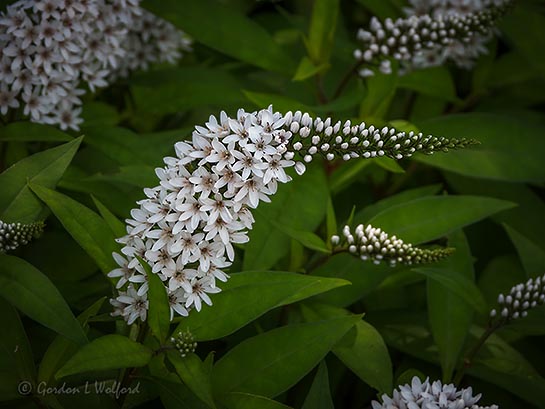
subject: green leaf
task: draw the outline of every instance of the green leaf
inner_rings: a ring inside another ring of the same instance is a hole
[[[23,326],[16,309],[2,298],[0,296],[0,308],[2,312],[0,315],[0,325],[4,334],[0,338],[0,401],[22,398],[18,391],[18,387],[21,381],[33,381],[36,373],[31,347]]]
[[[524,116],[519,117],[515,114],[503,115],[487,113],[467,113],[436,118],[419,122],[418,126],[427,133],[448,137],[466,137],[478,140],[482,143],[459,151],[453,151],[446,154],[426,156],[421,155],[415,156],[418,161],[447,170],[472,177],[519,182],[545,182],[545,169],[542,165],[542,157],[541,152],[545,152],[545,140],[542,136],[545,132],[545,126],[537,120]]]
[[[178,351],[168,351],[167,355],[169,360],[175,368],[176,372],[185,385],[209,407],[212,408],[216,408],[216,406],[212,394],[212,390],[210,378],[212,367],[212,360],[207,360],[203,363],[196,354],[189,354],[184,357],[182,357]]]
[[[93,201],[103,219],[107,223],[115,237],[122,237],[126,235],[126,228],[125,224],[118,219],[106,206],[99,201],[96,197],[92,196]]]
[[[237,59],[264,69],[291,75],[295,68],[293,61],[273,39],[266,30],[254,21],[239,13],[233,8],[212,0],[184,0],[183,3],[175,0],[164,0],[159,3],[147,0],[143,2],[143,6],[158,16],[166,19],[191,36],[198,42]]]
[[[84,103],[82,112],[83,126],[82,126],[84,135],[85,133],[85,129],[89,127],[98,125],[103,126],[107,125],[112,126],[116,125],[120,121],[120,117],[115,107],[103,102],[91,101]]]
[[[456,91],[452,77],[448,69],[442,66],[423,69],[418,69],[399,77],[399,87],[409,89],[429,96],[434,97],[451,102],[459,101],[456,95]]]
[[[310,24],[308,39],[306,42],[307,49],[311,60],[317,65],[321,65],[329,62],[329,60],[333,45],[339,9],[339,0],[315,0],[313,7]]]
[[[375,227],[379,227],[391,235],[395,235],[407,242],[416,244],[433,240],[446,235],[462,227],[476,222],[501,211],[514,207],[515,203],[486,197],[472,196],[433,196],[419,198],[384,210],[373,217],[368,222]]]
[[[405,170],[399,165],[397,161],[391,158],[385,157],[378,157],[378,158],[371,159],[375,164],[387,171],[394,173],[405,173]]]
[[[293,229],[292,228],[273,221],[270,222],[281,231],[285,233],[292,238],[297,241],[305,247],[309,249],[328,254],[331,252],[328,248],[326,244],[319,236],[312,232]]]
[[[151,330],[160,343],[164,342],[168,335],[170,326],[170,309],[168,296],[166,287],[157,274],[152,273],[150,266],[143,260],[137,256],[140,263],[145,270],[149,286],[148,295],[149,304],[147,320]]]
[[[529,187],[519,184],[469,178],[453,174],[447,174],[447,180],[450,186],[454,188],[458,192],[465,194],[477,194],[483,196],[488,196],[510,201],[519,205],[512,209],[500,213],[493,216],[493,220],[499,223],[508,225],[540,247],[542,251],[545,251],[545,204],[540,196]]]
[[[17,257],[0,254],[0,294],[14,306],[32,319],[81,345],[87,343],[87,338],[81,326],[75,318],[66,302],[58,290],[47,277],[29,263]]]
[[[256,92],[244,90],[243,93],[247,99],[255,104],[260,109],[264,108],[271,104],[273,105],[274,109],[280,112],[284,112],[300,110],[304,112],[308,112],[310,115],[314,115],[311,107],[295,99],[282,95]]]
[[[433,279],[429,278],[427,282],[427,293],[428,315],[433,336],[438,347],[443,375],[443,381],[449,382],[457,365],[459,356],[466,340],[473,318],[473,311],[470,304],[450,288]],[[443,272],[443,267],[447,270],[442,273],[446,276],[450,273],[474,281],[473,259],[464,233],[460,230],[450,235],[448,246],[456,248],[456,252],[443,262],[435,266],[436,271]]]
[[[326,213],[326,232],[328,239],[333,235],[337,234],[338,230],[337,225],[337,221],[335,211],[332,200],[331,196],[329,196],[328,199]],[[326,243],[327,246],[331,243]]]
[[[545,38],[545,17],[542,12],[537,12],[523,3],[515,7],[503,21],[501,27],[508,40],[521,55],[525,57],[524,62],[519,61],[517,66],[524,66],[525,62],[534,67],[539,74],[544,77],[545,67],[545,60],[543,43],[540,39]]]
[[[332,194],[336,195],[344,189],[350,186],[352,182],[358,178],[361,174],[362,170],[373,163],[371,160],[359,160],[357,161],[349,161],[341,164],[340,167],[333,172],[330,179],[330,189]]]
[[[35,141],[46,142],[68,142],[74,139],[69,135],[52,126],[28,122],[13,122],[1,127],[0,128],[0,141],[37,142]]]
[[[208,407],[199,399],[181,382],[174,382],[163,379],[158,379],[152,378],[152,380],[156,386],[162,403],[166,409],[179,409],[183,408],[196,409],[204,409]]]
[[[295,302],[324,292],[337,287],[350,284],[346,281],[337,279],[328,279],[292,273],[274,271],[276,272],[245,272],[233,274],[227,283],[222,284],[222,291],[213,297],[213,308],[204,308],[197,314],[191,314],[182,320],[175,332],[188,328],[197,341],[216,339],[228,335],[272,309],[277,307]]]
[[[222,404],[226,406],[229,409],[293,409],[288,406],[262,396],[255,395],[247,393],[231,392],[223,396]]]
[[[243,265],[243,270],[262,270],[269,269],[288,252],[290,243],[285,233],[274,227],[272,220],[297,230],[312,231],[319,225],[325,215],[328,195],[327,183],[323,168],[316,166],[309,166],[303,177],[297,177],[289,183],[280,186],[271,203],[262,203],[254,213],[255,223],[248,235],[251,240],[246,244]]]
[[[37,198],[29,191],[28,182],[35,183],[48,187],[53,188],[64,173],[80,145],[82,138],[78,138],[63,145],[37,153],[18,162],[0,174],[0,189],[2,193],[0,197],[0,218],[4,221],[31,222],[37,220],[42,212],[43,206]]]
[[[311,273],[315,276],[330,277],[349,281],[352,285],[334,289],[317,297],[322,302],[341,307],[345,307],[364,297],[378,287],[385,278],[399,270],[399,268],[393,268],[386,264],[377,265],[370,263],[366,263],[359,259],[349,254],[339,254],[332,257],[324,264]]]
[[[118,266],[112,258],[112,253],[119,250],[114,237],[107,223],[99,216],[87,207],[65,195],[45,187],[33,184],[31,187],[32,191],[48,206],[70,234],[87,253],[87,254],[93,258],[103,273],[107,274]]]
[[[188,110],[196,107],[209,106],[216,106],[225,107],[242,104],[245,100],[241,90],[242,84],[226,70],[222,70],[199,66],[200,67],[192,66],[188,67],[172,67],[137,74],[131,81],[131,89],[135,103],[138,109],[147,113],[165,114]]]
[[[378,118],[384,118],[397,89],[398,77],[397,75],[388,75],[378,73],[373,76],[366,79],[366,88],[367,86],[365,97],[360,107],[360,117],[367,118],[371,117]]]
[[[540,408],[545,408],[545,380],[524,357],[521,353],[516,350],[494,333],[487,341],[479,352],[471,368],[468,369],[468,373],[475,376],[500,386],[512,393]],[[475,342],[482,332],[482,330],[477,328],[472,328],[473,342]]]
[[[153,351],[147,347],[121,335],[111,334],[96,339],[84,346],[74,354],[62,368],[56,373],[55,377],[59,379],[63,377],[84,372],[135,367],[141,367],[147,365],[152,356]]]
[[[77,344],[70,340],[60,336],[57,336],[49,346],[40,362],[38,374],[38,382],[44,382],[49,385],[53,385],[54,379],[54,375],[79,348]],[[103,303],[106,297],[103,297],[94,303],[78,316],[78,321],[82,326],[86,330],[88,320],[97,314]]]
[[[233,348],[215,364],[212,378],[212,382],[215,393],[220,396],[233,391],[247,392],[269,397],[273,397],[288,389],[297,382],[315,366],[327,353],[333,346],[362,316],[357,315],[310,323],[293,325],[277,328],[270,331],[245,340]]]
[[[308,57],[304,56],[301,60],[292,80],[295,81],[303,81],[325,70],[330,65],[324,64],[316,66]]]
[[[363,209],[357,212],[354,217],[354,223],[366,223],[373,217],[385,210],[396,205],[402,204],[409,201],[423,197],[436,195],[441,190],[442,186],[439,184],[435,184],[406,190],[404,191],[376,202],[367,206]]]
[[[531,277],[536,277],[543,274],[545,263],[545,251],[539,246],[510,226],[505,223],[503,225],[506,231],[516,248],[525,271]]]
[[[366,8],[375,16],[381,19],[389,18],[401,17],[402,13],[395,1],[391,0],[357,0],[357,2]]]
[[[322,361],[318,367],[314,380],[303,404],[302,409],[334,409],[334,405],[332,399],[330,390],[328,373],[325,361]]]
[[[446,268],[433,268],[413,268],[412,270],[429,278],[439,283],[450,290],[478,312],[483,314],[487,314],[487,305],[480,291],[473,281],[465,276],[463,276]]]
[[[392,382],[393,378],[392,365],[388,351],[383,339],[379,332],[370,324],[362,320],[360,320],[337,342],[333,349],[334,354],[361,379],[369,385],[378,390],[385,393],[390,393],[392,389]],[[330,318],[349,315],[350,311],[324,304],[311,304],[309,308],[303,308],[303,315],[311,319],[324,318]]]

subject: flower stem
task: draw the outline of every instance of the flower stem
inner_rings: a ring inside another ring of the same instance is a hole
[[[472,365],[476,355],[487,340],[503,323],[500,321],[493,324],[489,324],[486,329],[473,347],[469,351],[464,357],[462,366],[458,370],[455,377],[453,382],[455,385],[459,385],[464,377],[465,373]]]
[[[134,378],[139,368],[135,367],[125,369],[123,376],[119,384],[119,391],[124,391],[128,389]],[[143,322],[139,329],[138,334],[136,338],[136,342],[143,343],[147,335],[149,328],[147,322]],[[117,402],[120,408],[123,407],[127,394],[128,393],[122,393],[117,397]]]
[[[351,68],[344,76],[341,80],[335,91],[333,95],[333,100],[334,100],[340,96],[352,77],[352,76],[358,72],[358,70],[364,62],[362,61],[357,61]]]

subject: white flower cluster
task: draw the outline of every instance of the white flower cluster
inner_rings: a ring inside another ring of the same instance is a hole
[[[477,58],[481,55],[487,53],[486,42],[490,40],[494,31],[491,29],[488,33],[484,34],[477,33],[465,42],[455,40],[449,45],[435,49],[424,50],[414,56],[410,64],[411,68],[423,68],[441,65],[450,60],[458,66],[462,68],[468,69],[472,68]],[[500,6],[507,2],[504,0],[410,0],[411,7],[406,9],[408,16],[426,14],[430,15],[435,19],[443,19],[447,16],[464,16],[482,11],[493,6]]]
[[[26,244],[34,238],[38,237],[43,232],[44,224],[43,222],[38,222],[29,224],[13,223],[7,223],[0,220],[0,253],[4,253],[15,250],[18,247]]]
[[[386,127],[379,129],[364,123],[352,126],[350,121],[333,123],[331,119],[313,118],[299,111],[283,114],[273,111],[272,106],[258,112],[248,113],[241,109],[233,119],[222,112],[219,119],[211,116],[205,127],[196,126],[191,141],[178,142],[175,147],[177,157],[164,158],[166,166],[155,171],[161,183],[156,188],[144,190],[147,198],[138,202],[140,208],[132,210],[125,237],[119,240],[124,244],[121,254],[113,254],[119,268],[108,274],[112,278],[119,278],[117,284],[120,294],[112,303],[115,308],[114,315],[122,315],[130,324],[138,318],[145,320],[148,306],[146,276],[136,256],[145,260],[168,288],[172,317],[176,314],[186,316],[190,308],[201,309],[202,302],[212,304],[208,294],[220,292],[215,281],[226,281],[228,277],[223,270],[231,265],[235,255],[234,245],[249,241],[245,230],[251,228],[254,220],[250,211],[277,191],[278,182],[285,183],[291,180],[284,169],[292,166],[299,175],[305,171],[305,165],[317,154],[331,160],[338,156],[344,159],[388,156],[399,159],[418,151],[429,154],[435,151],[464,147],[474,142],[467,140],[451,140],[418,134],[400,132]]]
[[[401,62],[402,73],[406,69],[439,65],[449,58],[453,59],[460,65],[467,65],[484,50],[483,44],[492,34],[497,22],[510,8],[512,0],[491,0],[484,2],[477,2],[482,5],[461,14],[452,9],[443,13],[440,5],[446,1],[431,0],[422,2],[414,0],[412,4],[419,4],[419,8],[414,10],[412,15],[394,20],[388,18],[382,24],[375,16],[371,20],[369,30],[359,29],[357,39],[362,43],[362,48],[354,51],[355,58],[368,66],[359,71],[360,75],[365,77],[374,75],[374,68],[387,75],[392,72],[391,59]],[[431,6],[433,12],[426,14],[418,14],[424,4]],[[459,1],[461,11],[463,6],[472,2]]]
[[[389,262],[393,267],[398,263],[408,265],[435,262],[449,256],[455,250],[451,248],[421,249],[394,236],[390,236],[379,228],[375,228],[369,224],[365,226],[360,223],[356,228],[353,235],[349,225],[345,225],[342,232],[342,238],[335,234],[331,238],[331,243],[335,246],[334,251],[347,251],[352,254],[357,255],[363,260],[372,260],[375,264],[379,264],[383,261]]]
[[[144,259],[165,284],[168,289],[172,318],[175,313],[186,317],[190,308],[201,309],[202,302],[212,305],[208,294],[220,292],[215,281],[226,281],[229,277],[223,270],[230,266],[235,256],[234,244],[248,242],[246,230],[251,228],[254,221],[249,209],[257,207],[260,201],[270,201],[269,196],[276,192],[278,182],[285,183],[292,179],[285,173],[285,168],[294,166],[294,161],[285,159],[290,133],[282,129],[286,121],[280,113],[275,113],[270,109],[252,113],[239,110],[236,118],[230,118],[222,111],[219,121],[212,115],[205,127],[197,126],[190,141],[178,142],[175,147],[177,157],[165,158],[165,167],[156,170],[161,185],[144,191],[148,198],[139,202],[140,208],[131,212],[132,219],[128,221],[128,235],[119,240],[125,245],[122,250],[124,256],[113,254],[121,268],[111,271],[109,277],[120,277],[116,287],[128,286],[113,303],[116,315],[122,315],[130,324],[138,318],[145,320],[147,307],[145,275],[138,262],[137,255]]]
[[[126,74],[131,70],[147,67],[150,62],[161,61],[173,62],[180,57],[180,49],[188,49],[188,38],[170,24],[141,9],[137,0],[21,0],[8,6],[5,13],[0,13],[0,113],[5,116],[10,109],[21,108],[22,115],[28,116],[32,122],[59,125],[63,130],[70,128],[78,131],[81,122],[81,96],[85,93],[84,84],[93,92],[98,88],[105,87],[115,78]]]
[[[520,283],[512,287],[510,291],[507,295],[501,294],[498,297],[499,310],[493,309],[490,314],[492,319],[499,315],[500,322],[505,322],[527,316],[528,310],[536,307],[545,304],[545,275],[534,279],[530,279],[525,283]]]
[[[422,382],[416,376],[412,378],[411,385],[400,385],[398,389],[394,390],[392,398],[385,394],[382,397],[383,404],[375,401],[372,402],[372,409],[498,409],[498,405],[486,406],[481,406],[476,403],[482,398],[480,394],[473,396],[473,392],[471,387],[459,390],[452,384],[444,385],[439,381],[429,382],[429,378]]]

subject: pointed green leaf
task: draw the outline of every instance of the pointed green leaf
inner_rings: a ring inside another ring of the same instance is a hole
[[[328,64],[324,64],[317,66],[307,57],[305,55],[301,60],[293,77],[293,81],[303,81],[315,75],[320,72],[321,72],[329,66]]]
[[[0,315],[0,326],[4,334],[0,338],[0,401],[22,398],[21,393],[17,390],[21,381],[34,381],[36,369],[35,371],[34,361],[31,348],[23,326],[16,309],[2,298],[0,296],[0,308],[2,312]]]
[[[245,246],[243,265],[243,270],[264,270],[270,268],[289,251],[290,243],[286,234],[273,226],[272,220],[298,230],[314,231],[322,221],[325,215],[328,195],[327,182],[323,168],[318,166],[309,166],[304,177],[296,177],[290,183],[280,185],[272,203],[264,203],[254,212],[255,222],[252,229],[248,234],[250,241]]]
[[[198,42],[240,60],[261,68],[291,75],[295,68],[293,61],[273,39],[266,30],[254,21],[239,13],[233,8],[212,0],[185,0],[181,2],[174,0],[164,0],[159,3],[147,0],[143,2],[143,6],[158,16],[167,20],[186,32]]]
[[[428,315],[433,336],[438,348],[443,374],[443,381],[449,382],[457,365],[459,357],[469,332],[473,319],[473,310],[470,304],[454,291],[436,280],[428,278],[427,283],[427,293]],[[444,261],[433,267],[440,272],[445,268],[444,275],[452,274],[463,277],[469,280],[474,281],[473,257],[463,231],[459,230],[449,237],[448,246],[456,248],[456,252]]]
[[[32,222],[38,219],[43,209],[41,202],[33,195],[28,186],[29,182],[36,183],[51,188],[55,187],[59,179],[61,178],[76,152],[83,138],[79,138],[63,145],[40,152],[21,160],[3,172],[0,176],[0,217],[3,221]]]
[[[303,404],[302,409],[334,409],[334,405],[332,400],[329,382],[327,367],[325,361],[322,361],[318,367],[314,380]]]
[[[204,402],[210,408],[216,408],[212,393],[211,381],[210,381],[212,366],[212,360],[208,361],[202,362],[196,354],[189,354],[184,357],[182,357],[178,351],[169,351],[167,354],[170,362],[171,362],[180,378],[189,389]]]
[[[32,319],[81,345],[87,343],[87,338],[81,326],[75,318],[65,300],[49,278],[27,262],[17,257],[0,254],[0,294],[14,306]]]
[[[60,336],[57,336],[49,346],[44,355],[39,365],[38,378],[39,382],[45,382],[49,385],[53,385],[54,379],[54,375],[79,348],[77,344],[70,340]],[[78,316],[78,321],[87,333],[87,323],[88,319],[96,315],[98,311],[101,307],[106,297],[102,297]]]
[[[32,191],[48,206],[70,234],[87,253],[87,254],[93,258],[101,270],[105,274],[118,267],[112,257],[112,252],[119,250],[114,237],[107,223],[97,214],[85,206],[71,198],[65,195],[42,186],[33,184],[31,187]]]
[[[274,308],[301,300],[337,287],[350,284],[346,281],[332,278],[316,277],[286,272],[245,272],[233,274],[229,281],[222,285],[222,291],[213,297],[213,307],[203,308],[198,314],[191,314],[182,320],[175,332],[182,330],[189,329],[197,341],[202,341],[220,338],[233,332]]]
[[[382,392],[389,393],[392,389],[392,380],[393,376],[392,365],[387,347],[379,332],[370,324],[362,320],[360,320],[337,342],[333,349],[334,354],[361,379],[372,387]],[[350,311],[325,304],[311,304],[308,308],[306,305],[303,311],[304,316],[308,319],[314,320],[318,318],[330,318],[349,315]]]
[[[412,200],[427,196],[432,196],[436,194],[440,191],[442,186],[439,184],[435,184],[406,190],[376,202],[367,206],[355,214],[354,221],[356,223],[366,223],[373,217],[385,210],[396,205],[400,205]]]
[[[247,393],[235,392],[231,392],[225,395],[224,395],[222,403],[228,409],[292,409],[290,407],[265,397]]]
[[[137,256],[140,263],[146,271],[149,287],[148,293],[149,306],[147,318],[148,323],[152,332],[161,343],[164,342],[168,335],[170,326],[170,309],[168,296],[166,287],[157,274],[152,273],[150,266],[143,260]]]
[[[370,219],[369,223],[384,230],[391,235],[395,235],[407,242],[417,244],[433,240],[448,234],[462,227],[476,222],[501,211],[512,208],[516,205],[510,202],[486,197],[472,196],[436,196],[434,197],[424,197],[394,206],[384,210]]]
[[[506,223],[502,224],[516,248],[525,271],[531,277],[536,277],[543,274],[545,267],[545,251],[538,245],[517,231]]]
[[[12,122],[0,128],[0,141],[16,141],[20,142],[27,141],[60,142],[69,142],[73,140],[71,136],[61,131],[53,126],[29,122]]]
[[[309,249],[324,253],[330,253],[330,251],[325,243],[319,236],[312,232],[294,229],[290,227],[276,222],[271,219],[271,223],[281,231],[285,233],[292,238],[297,241],[305,247]]]
[[[432,97],[436,97],[442,100],[453,102],[459,101],[456,95],[456,89],[451,75],[449,71],[446,67],[441,66],[429,68],[414,70],[404,75],[399,77],[399,87],[415,91]]]
[[[214,390],[217,396],[236,391],[253,393],[267,397],[274,397],[288,389],[297,382],[315,366],[327,353],[333,346],[362,316],[357,315],[316,322],[281,327],[245,340],[233,348],[216,363],[212,376],[212,382]]]
[[[506,115],[487,113],[466,113],[440,117],[422,121],[417,124],[422,130],[433,135],[459,138],[464,137],[476,139],[482,143],[459,151],[450,151],[446,154],[426,156],[418,155],[417,160],[437,167],[471,177],[518,182],[535,182],[542,183],[545,179],[545,169],[542,162],[542,154],[545,150],[545,138],[542,137],[545,132],[545,127],[539,118],[533,119],[529,116],[512,114]]]
[[[56,373],[55,377],[59,379],[63,377],[84,372],[135,367],[141,367],[147,365],[152,356],[153,351],[145,346],[120,335],[113,334],[98,338],[85,345],[73,355],[63,367]]]
[[[310,24],[308,39],[306,43],[309,56],[312,61],[317,65],[328,63],[330,55],[332,50],[339,10],[339,0],[315,0],[313,7]]]
[[[125,224],[118,219],[111,211],[94,196],[92,196],[93,201],[98,210],[99,210],[100,214],[107,224],[114,235],[119,238],[126,235],[126,228]]]
[[[487,305],[482,294],[471,278],[453,272],[450,268],[431,267],[429,268],[413,268],[412,270],[429,278],[439,283],[450,290],[478,312],[483,314],[487,314]]]

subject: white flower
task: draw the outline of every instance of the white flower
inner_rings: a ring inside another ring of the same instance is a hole
[[[137,202],[139,208],[131,210],[131,219],[127,219],[127,236],[117,240],[125,245],[122,250],[127,262],[120,260],[123,268],[132,269],[138,266],[137,255],[149,264],[153,273],[160,277],[170,295],[172,314],[186,315],[193,309],[200,310],[203,302],[209,305],[213,302],[208,295],[222,291],[215,283],[228,281],[229,276],[226,272],[236,256],[234,244],[248,243],[247,229],[251,229],[254,221],[251,211],[276,192],[279,183],[288,183],[291,179],[285,169],[292,167],[301,173],[305,166],[293,160],[296,154],[302,157],[335,152],[352,157],[369,157],[382,154],[392,157],[409,156],[417,150],[425,153],[466,146],[468,141],[449,140],[411,133],[406,134],[386,127],[379,129],[361,124],[351,127],[348,120],[342,128],[340,122],[334,123],[329,118],[324,121],[299,112],[282,115],[270,108],[256,112],[238,111],[236,121],[222,111],[219,122],[213,115],[204,126],[196,126],[190,141],[175,144],[176,156],[164,158],[165,168],[157,168],[158,186],[144,190],[146,198]],[[136,295],[143,296],[147,290],[145,276],[137,272],[118,285],[121,290],[127,286],[138,289]],[[129,272],[113,271],[110,276],[125,277]],[[122,314],[126,319],[133,315]]]
[[[202,301],[209,305],[212,305],[212,302],[210,298],[207,293],[215,294],[213,293],[219,293],[221,290],[213,285],[212,280],[208,277],[204,277],[192,283],[190,291],[186,290],[188,293],[187,300],[185,305],[187,309],[193,305],[197,311],[201,310]]]
[[[119,292],[121,293],[115,300],[119,303],[124,304],[122,315],[126,320],[129,325],[135,322],[139,318],[143,321],[145,321],[147,316],[148,302],[146,295],[138,295],[133,286],[129,286],[126,293]]]
[[[382,397],[383,404],[376,401],[372,402],[372,409],[395,409],[399,408],[410,409],[497,409],[499,408],[495,405],[485,407],[475,404],[480,400],[481,394],[474,396],[471,387],[465,389],[459,390],[452,384],[444,385],[440,381],[436,381],[430,384],[429,379],[422,383],[419,378],[415,376],[412,380],[410,385],[402,385],[393,391],[392,398],[385,394]]]

